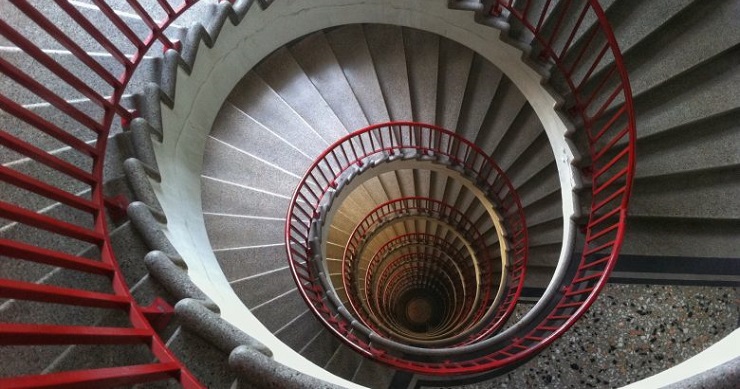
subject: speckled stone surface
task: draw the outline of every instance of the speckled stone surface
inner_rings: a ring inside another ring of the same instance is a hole
[[[467,389],[500,388],[593,388],[619,387],[643,379],[675,365],[693,356],[730,333],[738,326],[740,317],[740,289],[684,286],[619,285],[610,283],[587,313],[566,335],[528,363],[511,373],[486,382],[463,386]],[[531,308],[525,305],[522,310]]]

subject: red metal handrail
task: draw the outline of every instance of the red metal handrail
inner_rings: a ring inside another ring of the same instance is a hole
[[[408,233],[393,238],[387,242],[377,250],[368,263],[362,280],[364,281],[364,294],[366,302],[371,300],[374,288],[371,288],[372,281],[375,277],[375,267],[380,265],[381,260],[385,260],[396,251],[408,246],[420,246],[429,247],[446,253],[451,257],[463,263],[459,263],[464,274],[464,278],[469,278],[474,267],[464,265],[468,261],[462,259],[467,257],[465,247],[457,248],[451,243],[438,236],[425,233]],[[467,258],[472,262],[473,258]]]
[[[388,308],[396,299],[393,292],[388,289],[392,287],[399,287],[402,291],[407,285],[402,282],[404,278],[412,277],[416,283],[426,281],[424,276],[419,277],[413,270],[418,269],[426,270],[427,275],[440,275],[432,270],[438,267],[446,271],[440,274],[447,276],[448,280],[455,291],[462,291],[465,281],[464,277],[460,279],[461,285],[453,283],[451,274],[454,270],[454,265],[450,264],[451,259],[421,252],[411,252],[392,258],[390,262],[384,269],[381,275],[379,284],[384,286],[383,291],[375,294],[374,303],[378,312],[385,312],[384,319],[388,317]],[[448,336],[451,331],[457,332],[461,317],[460,313],[450,313],[446,324],[435,333],[427,332],[423,334],[423,340],[437,339],[443,336]],[[444,307],[448,311],[450,306],[459,305],[456,299],[452,299],[452,296],[447,296],[448,300]],[[459,312],[460,308],[454,311]],[[459,285],[459,289],[454,287]]]
[[[343,286],[355,314],[367,325],[367,318],[362,309],[358,308],[357,301],[359,282],[355,280],[356,274],[355,263],[363,243],[378,227],[381,223],[397,214],[431,216],[438,220],[445,221],[459,231],[468,236],[467,241],[476,248],[477,254],[482,271],[482,284],[478,287],[483,290],[484,296],[478,302],[467,301],[463,311],[472,308],[472,304],[477,303],[478,307],[471,319],[467,313],[464,318],[470,318],[470,322],[467,328],[473,327],[494,302],[491,292],[491,283],[493,279],[493,264],[488,253],[489,249],[485,244],[483,236],[475,225],[466,215],[455,208],[441,201],[423,197],[408,197],[389,201],[379,205],[367,214],[365,218],[359,222],[350,235],[342,257],[342,276]],[[505,322],[497,319],[507,316],[514,308],[515,300],[504,301],[497,313],[496,324],[486,327],[484,331],[492,332]],[[509,290],[519,287],[523,274],[513,272],[514,268],[510,267],[510,279],[515,280],[507,286]],[[524,266],[520,266],[517,270],[524,271]]]
[[[504,230],[510,234],[512,286],[503,297],[502,310],[473,340],[477,340],[491,334],[502,325],[511,313],[523,287],[528,246],[526,224],[522,207],[516,191],[500,167],[476,145],[452,132],[433,125],[410,122],[392,122],[371,126],[352,133],[338,140],[321,154],[307,171],[295,191],[287,214],[285,232],[287,254],[292,273],[301,295],[321,322],[346,344],[361,353],[397,367],[406,369],[409,363],[420,365],[423,372],[433,363],[413,361],[399,363],[391,350],[381,349],[371,343],[371,337],[353,330],[353,320],[344,314],[341,306],[337,306],[324,287],[321,270],[323,259],[312,243],[320,235],[318,222],[324,207],[332,202],[331,194],[345,178],[355,173],[353,169],[362,169],[367,165],[388,159],[407,158],[431,159],[439,163],[449,164],[451,169],[457,170],[492,199],[501,215],[506,215],[501,220]],[[471,372],[478,371],[478,365],[466,363]]]
[[[112,293],[99,293],[78,289],[39,285],[8,279],[0,280],[0,297],[81,306],[96,306],[122,310],[128,313],[131,329],[26,324],[0,324],[0,332],[15,336],[3,336],[0,344],[103,344],[129,342],[148,344],[158,363],[137,366],[82,370],[38,376],[34,375],[0,379],[0,387],[47,387],[79,385],[102,387],[133,384],[175,377],[186,388],[203,387],[161,340],[145,316],[146,309],[137,305],[130,292],[113,252],[106,220],[103,171],[108,137],[115,118],[129,123],[136,115],[121,102],[123,95],[138,66],[151,48],[158,42],[164,49],[179,50],[180,45],[165,35],[165,30],[198,0],[183,0],[175,7],[164,1],[145,7],[137,0],[127,0],[128,4],[146,24],[149,35],[143,38],[136,35],[122,17],[102,0],[93,1],[104,17],[127,40],[116,43],[67,0],[52,0],[70,22],[62,27],[29,0],[8,0],[18,11],[28,17],[36,26],[12,25],[10,20],[0,20],[0,34],[22,51],[28,60],[45,69],[57,82],[42,84],[31,76],[23,64],[14,64],[0,58],[0,72],[18,85],[32,92],[39,100],[58,110],[58,115],[52,119],[44,117],[2,92],[0,96],[1,110],[89,158],[90,169],[82,168],[5,131],[0,132],[0,144],[48,167],[52,173],[37,178],[4,166],[0,171],[0,181],[84,212],[92,217],[91,227],[73,225],[65,221],[28,210],[4,196],[0,201],[0,216],[13,222],[92,244],[98,248],[99,256],[93,260],[58,251],[56,247],[40,247],[11,239],[0,239],[0,249],[3,255],[20,261],[41,263],[75,270],[94,275],[103,274],[110,277]],[[68,68],[58,63],[23,31],[30,28],[44,31],[82,65],[80,69]],[[101,47],[119,66],[120,74],[103,66],[83,48],[82,35]],[[48,181],[55,176],[72,178],[90,188],[89,198],[68,192]],[[99,108],[101,115],[83,111],[68,101],[64,92],[68,88],[78,93]],[[69,128],[69,122],[94,133],[94,144],[79,135],[78,128]],[[88,83],[92,73],[109,87],[101,89]],[[152,15],[163,10],[166,16],[157,22]]]
[[[409,358],[410,347],[397,354],[370,346],[369,338],[362,339],[350,332],[346,323],[332,318],[331,309],[319,303],[324,300],[319,287],[309,290],[314,278],[309,264],[315,253],[307,252],[289,252],[293,273],[305,299],[328,327],[338,336],[358,351],[396,368],[428,374],[463,374],[493,370],[527,360],[558,338],[582,316],[603,288],[614,265],[624,237],[626,214],[634,173],[635,118],[629,81],[617,42],[602,9],[596,0],[590,0],[581,6],[571,2],[544,2],[538,11],[532,1],[494,0],[486,12],[493,17],[506,16],[510,22],[524,26],[533,36],[532,44],[540,53],[539,60],[552,65],[552,73],[565,79],[566,89],[562,91],[573,101],[569,113],[580,118],[588,138],[593,175],[592,201],[590,219],[586,226],[585,246],[578,267],[573,271],[567,268],[561,294],[548,296],[541,306],[549,312],[540,320],[535,318],[488,341],[482,341],[475,349],[479,354],[471,360],[460,358],[448,358],[438,362],[422,362]],[[326,192],[297,193],[293,198],[289,218],[298,199],[315,208],[296,210],[310,220]],[[289,247],[298,246],[309,237],[310,223],[302,231],[297,221],[286,226],[286,241]],[[322,182],[314,176],[306,176],[302,183],[308,178],[319,184],[319,188],[336,185],[336,180]],[[592,28],[581,28],[585,20],[596,20]],[[337,159],[331,150],[320,157],[319,162],[328,156]],[[572,21],[565,16],[569,14],[578,16]],[[456,353],[474,349],[461,347]],[[480,349],[492,345],[486,353]],[[589,53],[595,53],[595,57],[588,59]],[[579,50],[570,50],[580,44]]]
[[[422,247],[429,248],[436,252],[443,253],[454,261],[460,268],[460,279],[462,286],[459,291],[462,295],[463,301],[468,294],[467,290],[475,287],[474,283],[464,281],[475,277],[472,261],[465,247],[456,247],[451,243],[438,236],[425,233],[409,233],[395,237],[383,245],[373,256],[369,262],[363,277],[364,284],[363,295],[365,300],[372,303],[368,306],[370,317],[374,317],[378,305],[377,296],[375,289],[378,284],[383,284],[383,281],[375,280],[375,267],[382,267],[382,262],[387,260],[397,253],[410,247]],[[456,317],[460,316],[459,312],[463,312],[463,306],[458,307]],[[369,327],[376,331],[380,333],[376,328]],[[469,267],[464,264],[470,262]]]
[[[591,214],[586,230],[585,245],[579,266],[564,288],[564,292],[546,319],[504,342],[484,357],[464,362],[422,363],[405,359],[373,347],[358,338],[355,348],[395,367],[430,374],[448,374],[478,372],[505,366],[529,358],[565,332],[591,305],[611,272],[624,237],[624,225],[634,171],[635,122],[630,85],[618,46],[603,11],[596,0],[589,0],[581,9],[573,2],[544,2],[543,9],[533,12],[535,2],[528,1],[495,0],[488,14],[495,16],[506,10],[510,21],[524,25],[534,36],[534,44],[541,52],[540,60],[553,65],[553,73],[563,78],[572,104],[571,114],[580,118],[588,138],[593,175]],[[111,87],[110,95],[91,89],[74,74],[59,66],[32,42],[3,20],[0,34],[16,44],[39,64],[102,109],[103,117],[96,119],[67,102],[60,94],[39,83],[17,66],[0,58],[0,72],[75,122],[96,134],[94,147],[57,123],[51,122],[6,95],[0,96],[0,109],[91,158],[92,168],[87,172],[9,133],[0,132],[0,144],[53,169],[56,173],[71,177],[89,186],[91,194],[87,202],[49,188],[42,179],[30,177],[14,170],[3,170],[2,181],[38,193],[52,200],[86,209],[92,218],[94,227],[85,232],[76,231],[47,217],[33,216],[4,198],[1,203],[4,217],[15,222],[48,230],[61,226],[73,237],[93,240],[101,252],[99,260],[92,260],[14,240],[0,240],[3,254],[14,259],[62,266],[111,276],[114,293],[131,301],[130,318],[136,328],[151,328],[132,299],[113,255],[104,216],[103,163],[109,131],[116,115],[126,122],[134,117],[121,102],[122,95],[138,64],[156,41],[166,48],[178,48],[178,44],[168,39],[162,31],[196,0],[183,0],[178,7],[162,6],[167,18],[156,24],[137,0],[126,0],[148,25],[150,35],[144,39],[137,37],[123,20],[101,0],[93,0],[109,20],[129,41],[129,45],[114,43],[65,0],[53,0],[76,24],[71,28],[85,32],[124,68],[119,77],[97,65],[67,33],[59,31],[26,0],[10,0],[13,4],[53,37],[76,58]],[[140,378],[161,374],[176,376],[187,386],[196,387],[197,383],[178,362],[165,362],[163,366],[122,371],[82,371],[75,377],[51,374],[45,377],[47,385],[58,383],[109,383],[121,376],[129,378],[116,383],[135,383]],[[175,361],[152,330],[152,348],[159,361]],[[290,265],[310,273],[306,264],[313,252],[295,253]],[[321,313],[335,333],[346,335],[344,324]],[[289,229],[300,237],[303,220],[296,220]],[[596,27],[588,29],[579,28],[589,18],[596,19]],[[15,380],[18,385],[36,382],[36,377]],[[579,16],[570,27],[565,17],[569,13]],[[307,209],[295,209],[309,219],[315,216]],[[336,154],[321,157],[337,161],[342,157]],[[574,52],[575,42],[582,42],[583,46]],[[305,299],[318,297],[301,292]],[[130,58],[124,53],[131,49],[135,52]],[[294,276],[304,282],[294,268]],[[320,202],[324,193],[313,199]],[[5,291],[18,292],[12,286]],[[589,63],[589,53],[596,53]]]

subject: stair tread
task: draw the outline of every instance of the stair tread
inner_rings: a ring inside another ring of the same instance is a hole
[[[318,32],[303,39],[290,48],[291,53],[321,94],[323,98],[340,120],[348,131],[353,131],[367,126],[368,122],[362,109],[334,54],[324,33]]]
[[[640,136],[650,135],[662,131],[737,108],[735,92],[740,89],[734,86],[740,85],[740,77],[737,73],[734,64],[740,56],[740,44],[733,49],[692,70],[686,72],[666,82],[635,98],[637,121],[637,126],[640,130]],[[685,85],[693,85],[688,90]]]
[[[362,27],[358,25],[350,25],[332,31],[326,34],[328,40],[340,66],[369,123],[379,123],[389,121],[389,115],[384,103],[381,90],[375,70],[373,66],[368,47]]]
[[[413,113],[412,117],[414,121],[436,124],[437,87],[439,60],[440,37],[437,35],[414,29],[403,28],[404,47],[408,72],[411,103]]]
[[[244,112],[230,103],[225,103],[215,120],[209,136],[245,152],[257,157],[283,169],[287,170],[296,175],[304,175],[307,166],[313,161],[311,157],[288,141],[256,121]]]
[[[473,59],[462,104],[460,116],[457,126],[453,128],[458,134],[469,140],[474,140],[480,132],[485,117],[487,113],[492,106],[491,104],[497,89],[501,81],[505,77],[499,69],[479,55],[476,55]]]
[[[437,122],[441,127],[452,130],[456,130],[459,119],[460,113],[466,88],[466,83],[459,81],[468,79],[471,68],[474,55],[473,51],[459,44],[447,39],[440,39],[440,54],[438,75],[437,118]]]
[[[347,347],[342,346],[338,348],[334,354],[324,367],[324,369],[334,374],[346,379],[352,379],[357,368],[362,360],[362,356]]]
[[[255,188],[250,188],[242,186],[237,186],[213,179],[204,177],[201,181],[201,192],[203,208],[203,212],[210,213],[232,214],[243,215],[250,215],[258,217],[279,218],[283,218],[289,203],[289,199],[285,197],[278,195],[260,191]]]
[[[630,81],[633,93],[637,95],[692,67],[701,62],[718,54],[736,44],[740,39],[740,29],[734,16],[740,12],[738,4],[731,2],[712,4],[701,2],[694,2],[691,6],[687,7],[677,16],[668,21],[662,30],[652,33],[653,39],[646,39],[634,48],[635,54],[628,50],[625,56],[625,63],[630,73]],[[711,41],[712,45],[706,45],[706,41]],[[722,31],[721,35],[715,32]]]
[[[305,302],[300,296],[297,289],[294,288],[290,291],[256,307],[251,310],[254,315],[272,332],[274,332],[286,325],[293,319],[301,314],[305,311]],[[275,308],[280,306],[280,310]]]
[[[229,283],[234,291],[243,303],[250,309],[267,302],[287,292],[295,289],[296,287],[289,268],[285,267],[270,271],[271,272],[253,274],[241,279],[233,280]]]
[[[357,384],[373,388],[389,388],[395,372],[393,369],[374,362],[368,359],[364,359],[352,380]]]
[[[285,247],[284,243],[280,242],[264,245],[240,247],[233,247],[217,249],[213,251],[227,279],[232,280],[243,278],[252,274],[264,272],[276,269],[287,264]]]
[[[212,247],[216,249],[250,246],[257,246],[269,244],[282,240],[284,235],[284,219],[273,219],[257,218],[240,215],[230,215],[204,214],[203,217]]]
[[[296,351],[300,351],[307,343],[311,339],[323,329],[323,327],[318,320],[314,318],[314,314],[307,308],[303,313],[298,316],[291,322],[278,330],[275,334],[281,341]]]
[[[633,189],[634,197],[630,204],[630,216],[678,217],[716,219],[740,218],[740,201],[735,195],[740,189],[740,179],[732,172],[737,172],[737,166],[726,168],[668,175],[636,180]]]
[[[287,103],[260,77],[255,72],[249,72],[237,85],[227,99],[235,106],[272,131],[313,159],[331,143],[324,139]]]
[[[365,36],[370,53],[387,109],[390,121],[408,120],[413,119],[406,60],[403,42],[402,30],[399,26],[369,24],[363,26]]]
[[[737,237],[739,226],[737,220],[718,219],[710,220],[702,218],[695,218],[638,216],[628,218],[628,228],[621,253],[628,255],[647,255],[693,257],[717,257],[724,258],[735,257],[740,247]]]
[[[262,61],[255,70],[263,79],[269,85],[315,130],[319,133],[325,141],[332,143],[349,132],[336,116],[287,48],[281,48]]]
[[[236,185],[240,185],[285,197],[289,197],[291,188],[295,187],[300,180],[298,176],[265,163],[224,144],[212,140],[207,142],[205,153],[208,157],[204,158],[202,175],[218,179]],[[223,169],[223,165],[228,167],[231,163],[240,169]]]
[[[324,366],[330,359],[338,347],[341,347],[341,342],[327,330],[323,329],[320,333],[307,344],[306,344],[301,352],[302,355],[315,364],[319,366]]]

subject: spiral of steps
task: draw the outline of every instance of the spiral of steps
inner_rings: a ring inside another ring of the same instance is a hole
[[[1,4],[0,55],[2,62],[0,128],[2,133],[2,216],[0,256],[3,377],[25,376],[171,361],[123,380],[113,374],[93,383],[128,385],[164,378],[167,385],[201,383],[211,387],[291,382],[279,371],[245,380],[228,356],[238,344],[248,344],[286,365],[284,346],[337,378],[334,384],[375,387],[440,386],[490,380],[508,370],[460,379],[407,374],[362,356],[313,314],[296,285],[285,247],[286,210],[307,169],[333,142],[374,124],[404,121],[440,126],[477,145],[504,171],[522,204],[528,237],[526,277],[520,286],[523,300],[533,304],[544,294],[564,256],[568,222],[585,227],[591,199],[589,150],[582,131],[568,134],[578,156],[572,167],[583,174],[585,184],[563,189],[560,150],[554,150],[537,106],[524,96],[532,93],[478,52],[419,21],[397,21],[382,3],[378,15],[337,17],[324,26],[304,27],[300,12],[276,2],[198,2],[165,30],[177,50],[160,55],[162,40],[140,62],[118,99],[148,123],[111,108],[25,51],[14,30],[37,44],[48,57],[106,98],[115,82],[76,58],[74,48],[54,38],[53,30],[35,27],[41,14],[55,23],[111,75],[126,71],[115,54],[76,26],[76,11],[131,57],[136,50],[105,10],[105,3],[143,41],[152,28],[131,1],[13,1]],[[633,2],[618,0],[601,2],[624,56],[634,97],[639,155],[622,261],[616,268],[611,281],[737,287],[740,275],[731,261],[740,252],[738,214],[739,96],[740,4],[736,1]],[[403,198],[429,198],[463,211],[482,234],[482,249],[503,275],[501,236],[470,185],[449,167],[401,163],[394,169],[371,169],[357,176],[331,209],[324,236],[326,278],[343,305],[352,306],[343,281],[342,257],[353,229],[379,205]],[[436,292],[423,294],[409,277],[403,298],[405,310],[382,324],[387,328],[405,317],[405,336],[429,331],[423,324],[444,322],[436,308],[453,294],[475,295],[474,282],[435,256],[438,267],[423,267]],[[438,8],[468,21],[499,27],[509,18],[500,39],[526,53],[515,60],[551,76],[546,85],[559,93],[559,115],[567,116],[574,103],[566,81],[542,66],[533,35],[504,10],[474,1],[457,1]],[[202,98],[197,76],[240,26],[255,26],[255,53],[237,73],[219,75],[229,95],[184,116],[182,103]],[[410,217],[387,226],[369,246],[376,249],[398,237],[425,234],[462,247],[452,228],[438,221]],[[32,338],[30,347],[7,339],[30,335],[13,323],[117,329],[88,335],[107,337],[101,342]],[[192,316],[208,317],[220,309],[225,320],[257,339],[230,333],[226,347],[187,322]],[[694,350],[694,354],[737,327],[738,305],[730,296],[720,309],[731,313],[716,322],[730,325]],[[296,19],[295,34],[260,33],[274,11]],[[190,150],[187,136],[172,135],[171,128],[204,126],[203,150]],[[377,293],[367,285],[389,283],[393,257],[378,268],[378,279],[364,278],[357,291]],[[194,224],[207,234],[207,246],[191,251],[183,241]],[[169,305],[188,297],[169,324],[158,326],[155,311]],[[271,343],[254,324],[229,311],[236,302],[282,344]],[[203,279],[222,277],[237,299],[225,300]],[[583,207],[564,219],[563,192],[572,192]],[[167,18],[168,10],[157,2],[136,1],[157,20]],[[533,306],[520,303],[499,332],[514,326]],[[525,12],[536,13],[552,5],[544,1],[520,2]],[[588,35],[582,30],[567,58],[576,58]],[[128,207],[129,216],[111,217],[128,204],[123,198],[143,200]],[[107,147],[97,136],[101,123],[109,123]],[[165,275],[186,273],[193,278],[167,283]],[[420,10],[393,4],[400,18]],[[193,262],[198,250],[206,250],[213,262]],[[135,304],[116,296],[128,284]],[[623,385],[645,376],[615,378],[609,385]],[[607,75],[608,67],[590,69],[594,80]],[[77,302],[48,301],[46,296],[57,293]],[[397,251],[402,253],[424,258],[418,246]],[[558,17],[542,18],[546,28],[557,29]],[[84,171],[98,172],[106,179],[97,185]],[[152,318],[148,329],[139,329],[139,314]],[[103,266],[109,251],[116,254],[113,269]],[[89,210],[106,202],[110,216]],[[86,114],[90,121],[69,118],[72,110]],[[27,143],[51,156],[37,159]],[[305,372],[331,381],[331,376],[306,368]],[[32,80],[20,79],[12,70],[21,68]],[[62,221],[51,228],[38,227],[52,219]],[[37,128],[60,128],[72,137]],[[197,216],[187,201],[176,198],[195,198]],[[82,298],[71,288],[98,294]],[[45,85],[61,102],[39,91]],[[585,124],[570,115],[573,130]],[[36,181],[62,189],[60,196]],[[86,232],[103,228],[109,238]],[[568,242],[580,252],[584,241]],[[28,110],[44,122],[28,120]],[[19,184],[18,173],[33,178]],[[174,263],[177,271],[157,271]],[[211,111],[199,121],[197,110]],[[359,267],[369,278],[374,269]],[[30,284],[60,289],[35,289]],[[173,136],[181,145],[171,149]]]

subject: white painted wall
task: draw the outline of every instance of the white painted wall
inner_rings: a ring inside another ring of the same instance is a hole
[[[348,387],[356,385],[329,374],[320,367],[314,365],[283,344],[259,323],[233,292],[220,268],[209,243],[201,210],[200,176],[205,142],[215,117],[226,97],[238,81],[263,58],[276,49],[295,39],[321,29],[350,23],[384,23],[411,27],[435,33],[470,47],[502,70],[516,85],[528,100],[543,123],[553,148],[561,181],[564,213],[564,242],[572,239],[573,225],[571,219],[578,207],[571,188],[579,182],[570,164],[577,157],[563,135],[569,129],[554,111],[556,100],[541,86],[541,76],[520,62],[521,52],[497,39],[500,31],[474,23],[471,12],[448,10],[446,0],[280,0],[264,11],[255,4],[238,27],[227,22],[212,50],[201,44],[192,74],[188,75],[179,70],[174,109],[162,106],[164,137],[162,144],[154,143],[162,178],[161,185],[154,185],[157,195],[168,218],[168,226],[165,233],[187,262],[191,279],[220,306],[224,318],[271,348],[277,361],[311,375]],[[570,244],[565,244],[560,260],[569,256]]]

